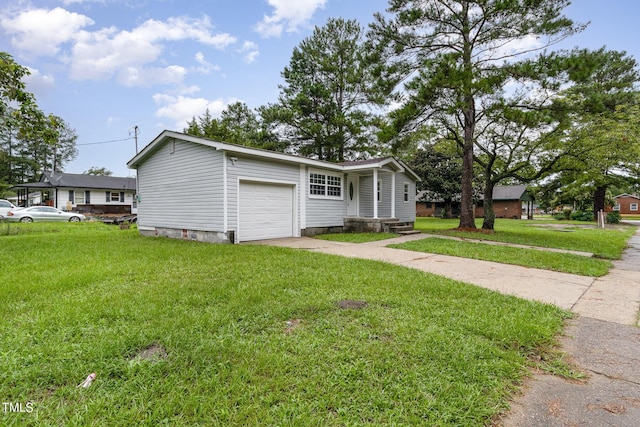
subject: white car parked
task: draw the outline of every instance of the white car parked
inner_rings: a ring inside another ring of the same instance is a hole
[[[9,211],[12,210],[18,209],[15,205],[7,200],[3,199],[0,199],[0,220],[6,218]]]
[[[84,215],[74,212],[67,212],[48,206],[34,206],[25,208],[12,210],[8,212],[6,219],[13,222],[18,222],[51,221],[61,221],[78,222],[83,221],[86,219]]]

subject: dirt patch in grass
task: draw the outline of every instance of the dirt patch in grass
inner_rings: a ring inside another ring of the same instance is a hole
[[[336,303],[336,306],[342,309],[362,309],[368,306],[368,304],[366,301],[350,300],[341,300]]]
[[[299,319],[290,319],[285,322],[285,328],[284,333],[286,334],[290,334],[294,332],[297,328],[301,326],[303,320]]]
[[[163,360],[167,357],[167,353],[165,348],[161,345],[157,344],[152,344],[142,349],[135,354],[130,360],[158,361]]]

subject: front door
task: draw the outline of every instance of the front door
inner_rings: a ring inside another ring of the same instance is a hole
[[[358,176],[354,175],[349,175],[347,179],[347,187],[346,191],[347,199],[347,216],[355,217],[359,216],[359,208],[358,185]]]

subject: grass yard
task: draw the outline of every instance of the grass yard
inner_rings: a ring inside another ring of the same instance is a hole
[[[389,247],[429,253],[433,253],[482,260],[549,270],[594,277],[604,276],[612,266],[611,261],[573,254],[559,253],[530,249],[493,245],[489,246],[483,243],[453,240],[435,237],[391,245]]]
[[[417,218],[415,228],[425,233],[436,234],[480,240],[487,240],[544,247],[590,252],[599,258],[614,260],[619,258],[628,240],[636,232],[636,227],[620,225],[613,228],[599,229],[582,222],[571,221],[573,222],[525,220],[496,219],[495,228],[496,232],[492,234],[473,232],[451,231],[459,225],[458,219],[447,220],[435,218]],[[475,222],[478,227],[482,225],[481,218]]]
[[[315,236],[317,238],[322,240],[343,242],[356,243],[363,243],[376,241],[389,239],[394,238],[399,236],[393,233],[376,233],[362,232],[360,233],[335,233],[319,235]]]
[[[3,401],[32,405],[30,413],[2,412],[0,424],[12,426],[71,425],[129,426],[256,425],[304,426],[309,425],[409,425],[490,426],[493,418],[507,408],[509,398],[534,363],[549,371],[568,367],[551,349],[568,313],[549,305],[525,301],[410,269],[372,261],[344,258],[292,249],[246,245],[218,245],[138,236],[136,229],[125,230],[93,223],[16,225],[8,236],[0,236],[2,303],[0,307],[0,395]],[[98,377],[90,388],[76,387],[91,371]],[[547,351],[546,357],[530,357]]]

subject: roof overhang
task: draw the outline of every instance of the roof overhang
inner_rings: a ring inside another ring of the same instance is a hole
[[[136,169],[165,143],[173,139],[185,141],[210,147],[214,149],[228,152],[290,163],[303,164],[309,166],[344,172],[370,170],[387,166],[399,172],[405,172],[416,180],[421,180],[408,166],[401,161],[392,157],[389,157],[370,162],[356,162],[339,164],[282,153],[245,146],[221,142],[177,132],[165,130],[140,151],[137,155],[132,158],[126,165],[131,169]]]

